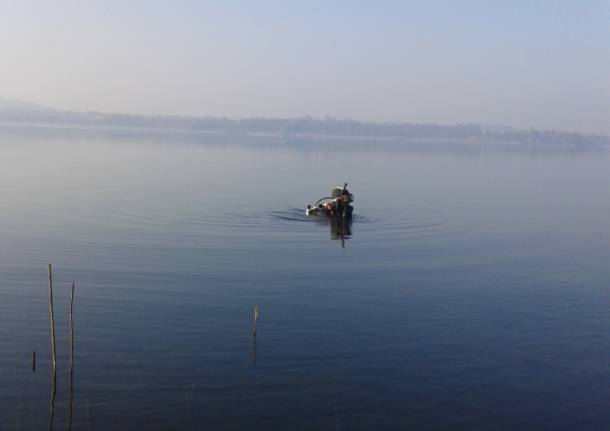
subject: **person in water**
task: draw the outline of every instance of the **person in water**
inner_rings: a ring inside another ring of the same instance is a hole
[[[353,208],[350,204],[353,200],[353,196],[347,189],[347,183],[342,187],[335,187],[331,192],[331,197],[327,198],[322,198],[317,202],[322,202],[313,207],[309,204],[306,211],[306,215],[322,214],[328,216],[337,216],[345,218],[350,218],[352,214]]]
[[[333,200],[322,204],[321,205],[328,215],[334,216],[335,215],[340,215],[344,213],[344,211],[348,205],[349,201],[348,197],[352,195],[349,192],[346,187],[342,189],[338,188],[333,189],[332,194]]]

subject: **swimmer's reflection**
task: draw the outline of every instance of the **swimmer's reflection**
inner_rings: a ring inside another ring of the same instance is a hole
[[[352,219],[334,218],[330,220],[330,238],[333,240],[338,240],[341,242],[341,246],[345,248],[345,241],[352,236]]]

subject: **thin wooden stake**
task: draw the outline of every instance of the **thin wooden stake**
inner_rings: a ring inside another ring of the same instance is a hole
[[[35,372],[36,370],[36,352],[34,349],[32,356],[32,372]]]
[[[72,283],[71,294],[69,312],[70,335],[70,347],[71,351],[70,362],[70,369],[74,368],[73,367],[74,347],[74,336],[73,313],[73,308],[74,298],[75,284],[74,279]]]
[[[259,309],[258,305],[255,305],[254,307],[254,311],[253,328],[253,336],[256,336],[256,326],[259,315]]]
[[[55,330],[55,326],[53,304],[53,290],[52,271],[52,267],[50,263],[49,266],[49,311],[50,315],[51,335],[52,359],[52,371],[54,375],[56,372],[56,351]]]
[[[49,404],[48,427],[48,431],[52,431],[53,427],[54,417],[54,413],[56,394],[56,389],[57,379],[55,370],[53,369],[51,379],[51,391]]]

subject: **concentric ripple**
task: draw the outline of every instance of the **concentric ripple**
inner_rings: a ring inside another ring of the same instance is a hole
[[[332,228],[337,221],[331,218],[315,216],[306,216],[304,209],[295,207],[270,209],[265,208],[257,209],[238,208],[228,211],[217,208],[192,208],[188,211],[169,208],[135,212],[115,210],[107,213],[102,217],[107,228],[137,228],[162,232],[166,235],[176,234],[182,236],[190,234],[197,235],[207,232],[229,232],[229,235],[267,236],[272,234],[276,237],[283,234],[288,235],[297,233],[307,235],[317,235],[316,230]],[[450,227],[439,211],[425,207],[418,207],[405,212],[386,210],[382,213],[372,215],[370,210],[355,208],[353,219],[347,222],[348,226],[346,237],[360,238],[369,241],[389,241],[414,237],[424,237],[447,234]]]

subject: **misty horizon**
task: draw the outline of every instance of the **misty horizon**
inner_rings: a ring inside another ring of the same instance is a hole
[[[585,134],[566,131],[529,129],[525,130],[504,126],[488,126],[473,124],[433,124],[359,121],[350,119],[304,117],[282,118],[259,117],[253,118],[203,117],[109,113],[94,111],[63,111],[39,104],[0,97],[0,124],[20,124],[27,128],[31,125],[41,126],[80,127],[99,129],[115,128],[152,131],[210,133],[221,136],[257,135],[280,138],[302,138],[316,140],[321,138],[361,140],[379,144],[385,141],[406,144],[442,145],[447,143],[518,145],[567,146],[577,148],[610,147],[610,136],[599,134]]]
[[[93,110],[83,111],[62,110],[35,102],[9,98],[0,97],[0,122],[17,118],[17,122],[29,123],[48,117],[52,123],[71,125],[77,125],[93,120],[97,121],[99,127],[116,126],[135,127],[139,125],[130,123],[130,120],[149,120],[147,126],[160,127],[171,125],[172,120],[192,121],[189,125],[181,124],[176,128],[193,128],[198,120],[204,120],[252,124],[257,122],[264,123],[287,123],[306,122],[319,125],[331,123],[352,124],[366,127],[385,128],[407,127],[422,128],[435,128],[453,131],[461,129],[457,136],[443,136],[452,139],[468,139],[463,136],[464,129],[485,134],[490,139],[497,132],[505,138],[517,139],[526,138],[525,134],[533,134],[537,137],[547,134],[545,139],[563,137],[558,139],[565,141],[565,135],[580,138],[594,138],[596,144],[610,145],[610,135],[599,133],[581,133],[568,130],[539,130],[534,128],[522,129],[500,124],[489,124],[475,123],[463,124],[421,123],[386,121],[357,120],[352,118],[318,117],[307,114],[294,117],[231,117],[224,115],[195,116],[164,114],[149,115],[141,113],[105,112]],[[52,114],[63,114],[53,118]],[[108,118],[112,118],[111,123],[107,122]],[[280,129],[274,132],[286,132]],[[10,116],[17,113],[17,117]],[[241,130],[251,132],[254,130]],[[76,119],[76,123],[70,123]],[[584,141],[580,143],[592,143]],[[90,115],[95,117],[86,117]]]

